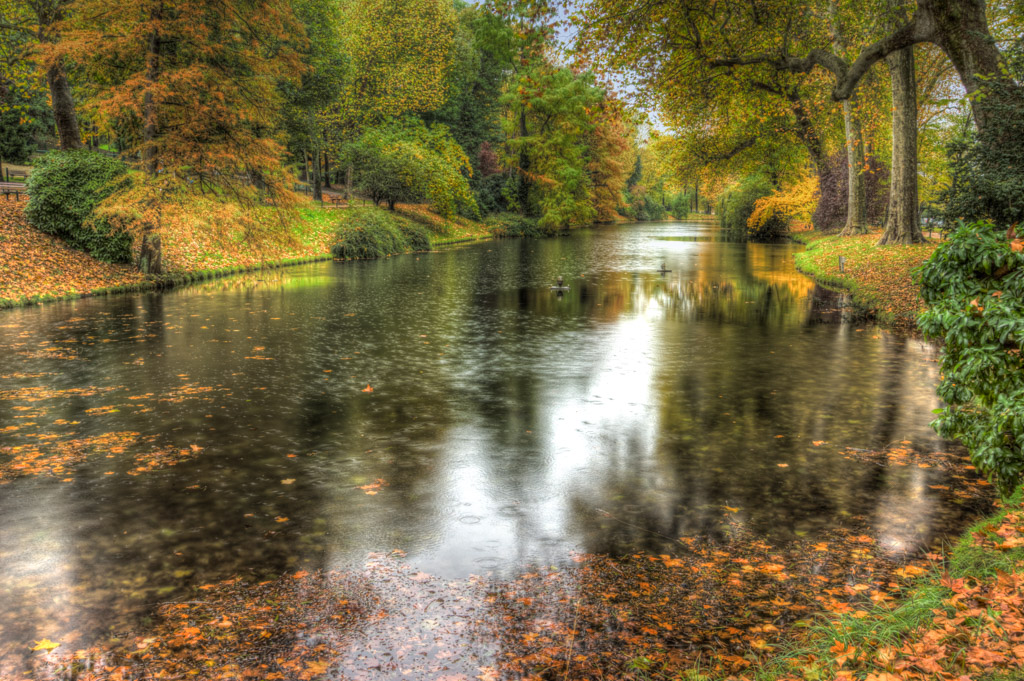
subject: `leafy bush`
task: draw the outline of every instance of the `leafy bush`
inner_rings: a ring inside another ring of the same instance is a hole
[[[759,175],[752,175],[743,179],[735,186],[723,193],[719,201],[718,210],[721,223],[727,230],[736,234],[746,234],[748,221],[758,200],[771,194],[774,188],[772,184],[766,177]]]
[[[338,225],[334,243],[331,248],[332,256],[341,259],[373,259],[401,253],[429,250],[431,246],[428,232],[426,228],[405,218],[387,213],[379,209],[359,210],[353,209],[345,221]]]
[[[841,229],[845,225],[848,208],[848,180],[846,151],[830,156],[819,170],[819,200],[812,219],[815,228],[822,231],[831,231]],[[866,198],[866,221],[871,224],[881,224],[887,210],[889,170],[876,156],[868,157],[864,178]]]
[[[940,199],[945,203],[945,223],[950,225],[959,219],[970,221],[991,220],[997,224],[1008,225],[1024,222],[1024,95],[1019,86],[995,82],[989,84],[985,102],[995,113],[982,133],[971,133],[948,147],[951,183]]]
[[[747,222],[748,236],[753,241],[769,241],[784,236],[788,230],[790,222],[794,220],[809,221],[816,205],[817,179],[809,176],[784,191],[777,191],[768,196],[755,200],[754,209]]]
[[[626,216],[637,221],[655,221],[664,219],[667,212],[660,202],[657,201],[645,190],[640,187],[632,187],[633,191],[627,194],[625,212]]]
[[[520,237],[541,238],[553,236],[558,233],[557,229],[551,226],[540,226],[538,219],[514,213],[503,213],[488,217],[485,222],[492,234],[499,238],[513,238]]]
[[[124,263],[131,261],[132,236],[115,227],[110,219],[96,216],[96,207],[112,193],[127,186],[129,181],[127,167],[122,161],[87,150],[49,152],[37,163],[28,181],[29,201],[25,211],[29,221],[40,230],[66,240],[71,246],[85,251],[102,261]]]
[[[988,221],[960,225],[947,242],[941,245],[921,269],[922,295],[930,308],[919,317],[919,326],[929,338],[944,340],[941,369],[943,375],[937,393],[947,405],[933,425],[942,437],[959,439],[969,448],[973,464],[996,484],[1002,495],[1008,496],[1024,477],[1024,292],[1024,242],[1016,238],[1012,228],[1008,234]]]
[[[356,181],[361,190],[377,204],[384,203],[392,210],[397,202],[429,201],[435,211],[448,218],[457,213],[469,217],[479,217],[479,211],[468,181],[472,168],[464,152],[442,124],[427,127],[416,118],[368,130],[347,152],[356,169]]]
[[[480,211],[484,215],[503,212],[508,210],[508,201],[505,195],[505,187],[508,181],[507,175],[502,174],[492,174],[485,176],[475,176],[471,182],[475,198]]]

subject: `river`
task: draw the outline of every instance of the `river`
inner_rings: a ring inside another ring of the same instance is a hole
[[[79,633],[127,625],[155,603],[188,597],[196,587],[238,574],[265,580],[293,570],[346,569],[373,552],[400,551],[415,569],[448,579],[487,574],[510,576],[532,565],[564,565],[574,553],[659,552],[681,535],[727,538],[736,524],[769,542],[784,542],[866,519],[883,551],[899,556],[919,553],[963,526],[977,510],[941,489],[951,481],[939,467],[866,465],[849,452],[898,444],[929,450],[943,446],[927,425],[936,406],[936,350],[924,341],[857,322],[837,295],[820,289],[793,268],[799,245],[729,243],[710,221],[600,227],[557,239],[493,241],[375,261],[314,264],[246,275],[168,291],[85,299],[0,312],[0,464],[7,460],[0,501],[0,652],[74,626]],[[562,275],[569,290],[550,289]]]

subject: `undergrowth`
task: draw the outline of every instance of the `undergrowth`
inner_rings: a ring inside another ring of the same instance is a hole
[[[400,215],[377,208],[351,209],[344,220],[338,224],[331,250],[333,257],[341,259],[372,259],[403,253],[429,250],[431,245],[430,235],[426,227]]]

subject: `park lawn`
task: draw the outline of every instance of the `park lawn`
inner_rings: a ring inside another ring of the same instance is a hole
[[[824,284],[841,287],[850,291],[857,306],[869,312],[881,323],[905,327],[915,327],[917,315],[926,307],[920,296],[915,270],[929,258],[937,246],[936,242],[915,245],[875,247],[881,233],[876,232],[850,237],[842,237],[806,231],[792,233],[794,239],[807,245],[807,250],[795,256],[797,268]],[[844,274],[839,271],[839,256],[846,257]]]

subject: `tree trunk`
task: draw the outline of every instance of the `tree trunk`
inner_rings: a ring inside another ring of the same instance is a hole
[[[143,138],[142,159],[145,170],[154,184],[159,172],[159,161],[156,144],[158,129],[158,117],[153,95],[153,91],[160,74],[160,52],[161,42],[158,28],[151,33],[148,48],[146,77],[148,86],[143,97]],[[162,273],[162,244],[158,231],[158,225],[148,220],[143,226],[141,243],[137,267],[144,273],[157,275]],[[151,18],[158,26],[162,15],[162,4],[152,10]],[[156,213],[159,215],[159,204]]]
[[[351,207],[352,197],[353,180],[354,168],[350,163],[346,168],[345,185],[345,195],[346,201]]]
[[[312,196],[314,201],[323,201],[321,166],[321,152],[319,142],[317,141],[313,143],[312,156]]]
[[[918,214],[917,91],[913,46],[893,53],[886,58],[892,84],[893,111],[892,124],[893,137],[892,152],[892,165],[886,225],[878,245],[920,243],[924,241],[919,224]]]
[[[47,69],[46,76],[61,149],[66,150],[79,149],[83,147],[70,85],[66,77],[62,60],[57,58]]]
[[[324,170],[324,188],[331,188],[331,180],[329,162],[328,156],[326,153],[322,153]]]
[[[953,64],[968,95],[983,87],[987,79],[1004,77],[1000,68],[1001,56],[993,38],[988,30],[985,0],[918,0],[919,10],[929,11],[934,25],[934,42],[941,47]],[[978,130],[984,129],[990,118],[988,103],[984,97],[969,97]]]
[[[518,192],[519,209],[522,214],[526,215],[528,210],[529,190],[529,185],[526,174],[529,170],[530,160],[524,146],[520,150],[518,161],[520,171],[518,177],[519,181]],[[519,136],[524,139],[528,134],[526,110],[524,105],[520,111],[519,120]]]
[[[797,125],[796,134],[807,150],[816,174],[819,174],[825,162],[825,153],[821,138],[814,126],[810,113],[804,104],[795,88],[787,93]]]
[[[845,226],[840,232],[840,236],[845,236],[866,233],[865,215],[866,199],[862,171],[864,163],[863,152],[863,142],[860,125],[851,100],[844,100],[843,105],[843,112],[848,172],[847,218]]]
[[[866,198],[862,176],[862,169],[864,164],[863,143],[860,123],[854,108],[853,96],[842,101],[843,112],[845,143],[847,155],[848,176],[847,219],[844,227],[840,233],[842,237],[866,232],[865,218]],[[840,19],[837,0],[831,0],[829,4],[829,19],[832,36],[833,49],[837,55],[844,55],[847,48],[846,37]]]
[[[700,205],[699,198],[700,200],[699,187],[699,179],[695,179],[694,184],[694,213],[700,213]]]

